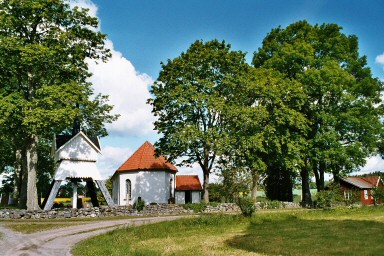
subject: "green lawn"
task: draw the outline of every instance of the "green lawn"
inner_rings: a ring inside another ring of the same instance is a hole
[[[73,249],[74,255],[211,255],[383,255],[384,249],[384,207],[366,207],[355,209],[320,210],[304,211],[288,211],[258,212],[250,219],[237,216],[203,216],[195,218],[121,229],[82,242]]]

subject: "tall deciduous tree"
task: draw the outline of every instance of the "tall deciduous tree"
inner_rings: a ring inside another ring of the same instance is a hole
[[[108,114],[112,107],[107,105],[103,96],[98,96],[92,101],[93,94],[91,86],[86,80],[90,76],[86,60],[89,59],[105,61],[109,56],[109,50],[104,47],[105,35],[97,31],[98,19],[88,16],[88,10],[70,7],[67,1],[61,0],[41,0],[37,1],[23,0],[18,1],[0,0],[0,124],[5,132],[14,138],[16,152],[22,152],[25,160],[23,165],[27,172],[26,207],[31,210],[39,208],[36,189],[38,142],[40,136],[51,137],[53,133],[59,132],[69,126],[77,116],[81,120],[89,120],[83,116],[88,116],[92,109],[93,120],[97,120],[95,126],[102,130],[102,123],[113,121],[116,117]]]
[[[222,161],[230,161],[232,165],[249,173],[251,177],[252,197],[256,199],[257,186],[260,182],[260,178],[267,174],[270,178],[276,171],[285,172],[288,177],[300,163],[300,153],[303,149],[302,138],[307,128],[307,118],[296,109],[303,105],[304,92],[297,82],[285,78],[278,72],[271,70],[250,68],[242,77],[241,81],[243,90],[236,90],[236,102],[228,105],[227,118],[227,128],[231,135],[232,143],[227,149]],[[292,186],[290,182],[286,188],[286,193],[270,197],[276,200],[292,201]],[[276,186],[266,186],[269,191]]]
[[[207,42],[197,41],[191,45],[189,49],[176,58],[163,63],[159,77],[150,91],[155,97],[148,102],[153,106],[153,113],[159,118],[155,123],[155,127],[162,136],[155,145],[161,154],[166,155],[171,160],[184,156],[183,164],[199,163],[204,175],[204,193],[203,197],[205,202],[209,201],[208,192],[209,176],[220,154],[230,143],[223,115],[226,107],[235,97],[235,91],[242,85],[237,82],[249,66],[245,61],[245,54],[241,52],[231,51],[230,45],[214,40]]]
[[[335,24],[311,25],[305,21],[299,21],[284,28],[280,27],[272,30],[263,41],[262,47],[254,53],[253,63],[255,67],[271,68],[281,73],[287,78],[300,84],[306,95],[304,106],[299,111],[305,115],[311,125],[305,137],[305,144],[306,148],[301,157],[303,161],[300,172],[302,178],[303,198],[304,205],[312,203],[309,191],[309,180],[311,172],[315,175],[318,190],[324,189],[324,173],[332,173],[336,176],[354,170],[365,163],[365,158],[376,153],[379,135],[382,131],[382,124],[380,120],[382,114],[380,94],[382,90],[382,83],[377,79],[372,77],[371,70],[367,66],[366,56],[360,56],[358,50],[358,40],[356,36],[347,36],[341,32],[342,28]]]

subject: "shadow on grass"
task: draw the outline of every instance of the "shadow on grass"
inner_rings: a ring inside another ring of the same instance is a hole
[[[253,219],[250,224],[245,235],[237,236],[225,243],[231,247],[251,252],[261,253],[271,255],[383,255],[384,249],[384,223],[372,221],[350,220],[307,220],[299,219],[295,216],[288,216],[278,220],[266,219]]]

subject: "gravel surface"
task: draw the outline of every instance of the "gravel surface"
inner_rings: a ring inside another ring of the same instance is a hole
[[[164,217],[152,217],[131,219],[113,220],[106,220],[91,222],[91,223],[54,229],[31,234],[23,234],[15,232],[5,227],[0,222],[0,232],[4,234],[2,238],[0,238],[0,255],[8,256],[25,255],[48,255],[52,256],[61,255],[72,255],[70,251],[73,246],[80,241],[109,231],[120,227],[129,226],[135,226],[177,219],[186,216],[166,216]]]

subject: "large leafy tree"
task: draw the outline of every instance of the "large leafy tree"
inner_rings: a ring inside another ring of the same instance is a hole
[[[262,67],[274,69],[282,74],[287,78],[300,84],[306,95],[303,107],[297,110],[305,115],[308,120],[310,126],[305,138],[305,148],[300,157],[304,160],[300,166],[302,182],[304,204],[309,204],[311,200],[309,189],[309,177],[313,172],[319,190],[324,189],[324,173],[333,173],[335,177],[354,170],[365,163],[365,158],[376,153],[379,135],[382,131],[382,124],[380,120],[382,114],[379,106],[381,102],[380,93],[382,89],[382,83],[377,79],[372,77],[371,70],[367,66],[366,56],[360,56],[358,50],[358,40],[356,36],[348,36],[342,33],[342,28],[335,24],[311,25],[305,21],[300,21],[283,28],[279,27],[271,31],[263,41],[262,47],[254,53],[253,65],[258,68]]]
[[[235,167],[249,174],[252,191],[251,196],[256,199],[257,188],[264,176],[268,175],[268,180],[277,173],[285,173],[289,177],[301,160],[299,156],[303,148],[302,137],[305,133],[307,128],[307,118],[296,109],[303,105],[304,92],[297,82],[287,79],[280,73],[270,69],[260,69],[249,68],[246,73],[241,76],[242,90],[236,90],[236,101],[229,104],[226,116],[227,129],[230,133],[232,144],[227,147],[224,155],[220,161],[228,167]],[[285,187],[286,193],[274,194],[270,193],[272,199],[288,201],[292,199],[292,183],[288,183]],[[275,185],[265,187],[270,191],[276,187]]]
[[[31,210],[39,208],[36,187],[38,151],[38,143],[39,137],[52,137],[53,133],[59,132],[69,126],[75,118],[88,121],[85,127],[95,127],[105,136],[103,123],[110,122],[117,117],[110,115],[111,106],[107,105],[105,96],[94,96],[91,86],[86,80],[90,76],[86,60],[90,59],[105,61],[109,56],[109,50],[104,47],[105,35],[97,31],[98,22],[96,18],[89,16],[87,9],[71,8],[67,1],[59,0],[22,0],[18,1],[0,0],[0,124],[2,132],[12,137],[14,142],[15,154],[20,156],[22,167],[25,171],[26,190],[21,189],[22,197],[26,195],[26,207]]]
[[[150,91],[154,97],[148,101],[153,107],[153,113],[159,118],[155,123],[155,128],[162,136],[155,145],[160,153],[166,155],[171,161],[182,156],[184,160],[181,164],[186,164],[198,163],[203,171],[204,179],[204,193],[203,197],[205,202],[209,201],[208,192],[209,176],[219,156],[230,143],[230,139],[225,120],[226,107],[236,100],[236,91],[241,89],[241,76],[250,67],[245,61],[245,53],[230,50],[230,45],[214,40],[205,43],[201,41],[194,42],[187,51],[174,59],[162,64],[162,69],[157,80]]]

